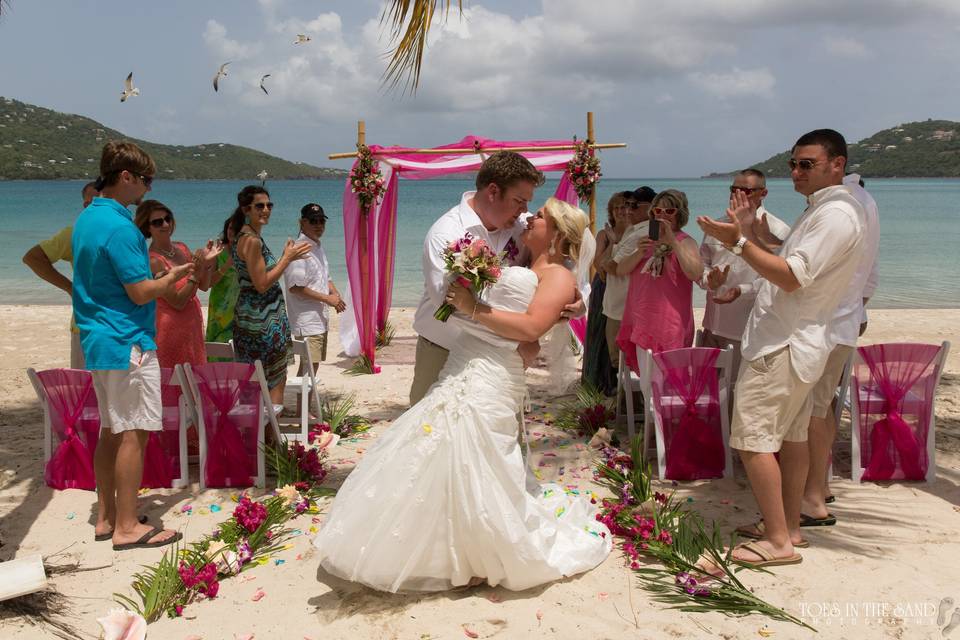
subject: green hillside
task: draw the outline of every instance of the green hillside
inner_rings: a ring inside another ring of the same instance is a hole
[[[235,145],[215,143],[192,146],[163,145],[135,139],[83,116],[61,113],[10,99],[0,97],[0,180],[25,179],[93,179],[97,176],[100,153],[104,142],[113,139],[123,139],[135,142],[151,154],[158,166],[158,177],[164,179],[223,179],[254,180],[261,170],[268,171],[268,179],[314,179],[321,178],[342,179],[347,175],[344,170],[317,167],[303,163],[290,162],[255,150]]]
[[[856,143],[848,143],[848,170],[859,173],[864,177],[960,177],[960,123],[946,120],[928,120],[921,122],[906,123],[876,133]],[[786,151],[752,166],[763,171],[770,177],[789,177],[787,163],[791,152]]]

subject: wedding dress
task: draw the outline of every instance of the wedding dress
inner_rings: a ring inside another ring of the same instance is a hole
[[[596,510],[586,498],[569,493],[557,484],[539,485],[526,467],[518,441],[518,416],[525,393],[524,373],[516,342],[497,336],[480,325],[454,316],[463,329],[459,343],[452,349],[440,377],[423,399],[398,418],[366,453],[340,489],[327,518],[313,543],[321,550],[321,564],[330,574],[383,591],[440,591],[467,584],[474,577],[484,578],[488,584],[519,591],[586,571],[600,564],[611,551],[611,535],[595,518]],[[484,301],[498,309],[524,311],[539,283],[535,273],[523,267],[508,267],[484,296]]]

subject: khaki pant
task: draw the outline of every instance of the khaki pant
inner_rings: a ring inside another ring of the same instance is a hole
[[[430,387],[438,380],[439,374],[446,362],[449,351],[418,335],[415,360],[414,377],[409,394],[410,406],[414,405],[425,396]]]
[[[85,360],[81,345],[80,336],[79,332],[70,331],[71,340],[70,363],[70,369],[85,369]]]
[[[620,329],[621,324],[621,320],[617,320],[606,317],[605,331],[607,346],[611,364],[614,368],[618,367],[620,352],[616,339]]]

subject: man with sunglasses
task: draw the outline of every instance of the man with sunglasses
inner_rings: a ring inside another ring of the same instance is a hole
[[[286,301],[292,336],[303,338],[306,342],[316,371],[320,362],[326,359],[328,328],[328,305],[340,313],[347,308],[329,274],[329,264],[320,240],[325,230],[327,217],[320,204],[310,203],[301,208],[300,233],[296,242],[309,244],[311,249],[304,259],[292,262],[283,274],[284,284],[287,291]],[[306,375],[306,363],[301,360],[299,375]]]
[[[22,260],[37,276],[72,296],[72,281],[53,266],[60,261],[73,262],[72,243],[73,225],[63,228],[51,237],[35,245],[23,256]],[[71,338],[70,357],[70,368],[77,369],[85,368],[83,353],[80,343],[79,330],[71,314],[70,329]],[[94,182],[89,182],[82,189],[83,209],[85,209],[99,193]]]
[[[734,357],[732,383],[735,386],[741,358],[741,341],[747,320],[756,297],[756,285],[760,277],[746,261],[723,246],[718,240],[707,235],[699,247],[704,266],[703,276],[698,283],[701,288],[708,290],[703,320],[700,346],[723,349],[732,348]],[[740,222],[744,236],[758,243],[762,247],[779,246],[789,233],[790,227],[764,208],[763,200],[767,194],[764,173],[756,169],[746,169],[737,173],[730,188],[731,198],[738,193],[745,195],[750,205]]]
[[[156,299],[174,292],[176,282],[194,271],[194,263],[177,266],[155,280],[151,272],[146,238],[134,223],[128,205],[139,204],[149,190],[157,166],[147,153],[131,142],[109,142],[103,147],[98,184],[101,194],[79,216],[72,233],[72,248],[74,259],[73,305],[87,367],[91,370],[101,418],[101,429],[94,457],[98,502],[95,535],[97,539],[112,538],[114,550],[165,546],[180,539],[180,533],[139,523],[137,515],[137,496],[142,477],[144,453],[149,432],[162,430],[161,374],[156,352]]]
[[[739,451],[762,516],[762,522],[737,530],[745,536],[758,539],[740,545],[732,552],[735,560],[765,566],[800,563],[802,559],[794,547],[809,544],[800,536],[801,500],[810,463],[807,431],[812,409],[812,389],[823,374],[834,346],[831,325],[841,299],[848,289],[865,254],[866,211],[860,201],[842,184],[848,149],[841,133],[824,128],[800,136],[792,150],[790,164],[795,190],[806,197],[808,205],[777,255],[767,252],[743,234],[740,219],[751,207],[748,197],[734,192],[725,222],[703,217],[697,219],[703,231],[743,258],[763,279],[743,336],[740,378],[734,405],[730,445]]]

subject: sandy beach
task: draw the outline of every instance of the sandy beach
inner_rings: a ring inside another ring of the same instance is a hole
[[[680,612],[656,602],[639,587],[618,549],[595,571],[521,593],[486,587],[429,595],[387,595],[339,581],[319,571],[309,532],[323,521],[304,514],[293,522],[303,533],[270,563],[223,582],[218,598],[188,606],[183,618],[161,620],[149,626],[148,637],[169,639],[366,638],[454,639],[467,637],[592,639],[597,638],[941,638],[935,612],[943,597],[960,600],[960,540],[960,310],[872,310],[864,342],[955,342],[937,396],[937,479],[935,483],[853,484],[849,479],[849,427],[846,419],[840,433],[847,444],[836,465],[845,476],[834,480],[836,527],[806,529],[811,544],[801,565],[777,568],[771,573],[747,572],[739,575],[759,595],[819,629],[819,634],[757,616],[742,618]],[[67,366],[69,306],[0,306],[0,538],[0,560],[41,553],[49,566],[77,566],[52,578],[51,583],[68,598],[64,618],[92,638],[100,633],[95,619],[114,606],[113,592],[129,593],[130,576],[143,565],[158,560],[161,550],[112,551],[110,544],[93,542],[94,493],[75,490],[56,492],[44,486],[42,414],[25,370]],[[341,442],[334,455],[327,485],[338,486],[372,442],[406,406],[416,338],[410,326],[413,309],[394,309],[391,319],[397,330],[393,343],[380,352],[381,375],[352,377],[341,374],[352,362],[341,354],[335,331],[331,331],[330,354],[320,373],[326,393],[356,393],[357,411],[374,422],[374,428],[362,438]],[[527,373],[534,405],[527,424],[534,440],[533,461],[544,478],[591,488],[592,453],[583,442],[546,424],[558,401],[545,395],[545,372],[535,369]],[[213,504],[229,505],[235,490],[197,490],[196,469],[191,467],[193,486],[180,490],[154,490],[141,496],[142,510],[151,520],[182,531],[188,542],[213,530],[226,514],[209,511]],[[727,530],[756,518],[755,504],[742,471],[733,480],[684,483],[675,488],[709,519],[721,521]],[[21,640],[55,636],[21,616],[0,618],[0,638]],[[260,589],[266,594],[257,602],[251,598]]]

